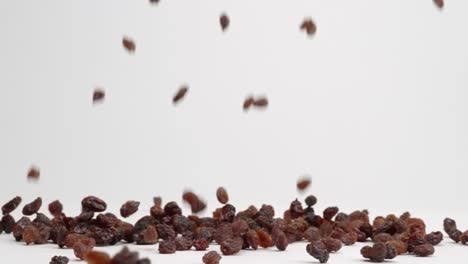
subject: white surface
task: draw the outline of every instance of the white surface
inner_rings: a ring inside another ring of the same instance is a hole
[[[336,205],[348,212],[354,209],[368,208],[373,215],[408,210],[427,219],[438,230],[444,216],[453,216],[467,229],[466,195],[468,159],[468,66],[468,1],[448,0],[442,13],[429,0],[359,0],[309,1],[162,0],[158,6],[150,6],[146,0],[82,0],[0,1],[0,176],[2,180],[1,203],[18,194],[27,202],[40,195],[47,202],[60,198],[69,214],[77,213],[82,196],[94,194],[109,202],[109,210],[115,212],[126,199],[143,201],[142,212],[147,212],[152,195],[160,195],[166,200],[180,200],[182,190],[189,187],[208,198],[210,211],[215,208],[214,193],[219,184],[226,186],[235,205],[242,209],[251,204],[271,203],[282,210],[296,197],[295,182],[300,175],[311,174],[314,181],[311,191],[319,197],[319,206]],[[24,252],[22,247],[2,237],[0,261],[8,263],[16,259],[15,251],[25,259],[51,254],[41,246]],[[268,95],[271,104],[267,111],[244,113],[241,108],[244,97],[251,93]],[[317,35],[309,39],[297,29],[303,18],[310,16],[317,22]],[[444,263],[448,258],[463,259],[466,249],[447,247],[448,253],[429,260]],[[187,98],[175,108],[170,100],[180,84],[190,85]],[[37,185],[26,182],[25,173],[33,163],[41,168],[41,180]],[[97,86],[105,88],[107,95],[105,103],[94,107],[91,103],[92,90]],[[133,57],[122,49],[121,40],[125,34],[136,40],[137,48]],[[218,15],[225,11],[231,16],[231,28],[223,35],[219,27]],[[283,257],[292,261],[305,261],[299,255],[287,254]],[[345,264],[348,250],[339,254]],[[273,261],[283,258],[272,253]],[[427,261],[410,258],[407,262]]]

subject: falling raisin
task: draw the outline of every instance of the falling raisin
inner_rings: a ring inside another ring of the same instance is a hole
[[[51,214],[51,215],[55,216],[59,216],[61,214],[63,210],[63,205],[59,202],[61,201],[55,200],[48,205],[48,209]]]
[[[444,0],[433,0],[434,4],[440,9],[442,9],[444,6]]]
[[[154,197],[153,198],[153,202],[155,206],[161,207],[162,205],[162,198],[158,196]]]
[[[176,245],[174,240],[164,240],[159,243],[159,247],[158,249],[160,254],[172,254],[176,252]]]
[[[243,106],[244,111],[245,111],[249,110],[252,105],[254,104],[255,100],[252,96],[247,97],[244,101]]]
[[[140,202],[136,201],[128,201],[122,205],[120,209],[120,213],[122,217],[128,217],[138,211],[138,208],[140,204]]]
[[[228,203],[229,199],[228,193],[224,187],[219,187],[216,192],[216,194],[217,198],[220,203],[224,204]]]
[[[300,27],[301,30],[304,31],[310,36],[314,35],[316,33],[317,29],[316,25],[312,19],[308,18],[302,22],[302,23]]]
[[[10,234],[12,231],[15,224],[15,219],[10,215],[8,214],[3,216],[1,221],[3,228],[4,232],[8,234]]]
[[[39,211],[40,208],[42,204],[42,199],[39,197],[32,201],[31,203],[27,204],[23,207],[22,213],[25,215],[29,216],[34,214]]]
[[[188,91],[188,86],[185,86],[185,85],[179,88],[179,89],[174,96],[172,101],[173,101],[174,104],[176,104],[182,100],[186,95]]]
[[[122,42],[123,47],[130,53],[134,53],[136,49],[136,45],[134,41],[128,37],[123,37]]]
[[[230,22],[230,18],[226,15],[228,14],[223,13],[220,17],[220,19],[219,20],[222,31],[226,31],[229,26]]]
[[[417,256],[422,257],[426,257],[434,254],[435,249],[434,248],[431,244],[421,244],[423,245],[419,245],[414,248],[413,253],[414,254]]]
[[[133,263],[137,264],[139,259],[139,253],[135,251],[130,251],[128,247],[126,246],[124,246],[121,251],[120,251],[111,259],[110,263],[113,264],[122,264]]]
[[[93,196],[88,196],[83,199],[81,203],[84,209],[91,212],[102,212],[106,210],[107,206],[107,205],[104,201],[97,197]]]
[[[302,191],[309,187],[309,186],[311,183],[311,179],[308,177],[302,177],[304,178],[300,178],[297,182],[297,189],[300,191]]]
[[[263,108],[267,107],[269,103],[267,98],[265,97],[258,97],[260,98],[256,98],[253,103],[253,106],[257,108]]]
[[[329,253],[327,250],[326,246],[320,241],[314,241],[309,244],[307,244],[306,249],[307,252],[313,257],[318,260],[319,260],[320,263],[325,263],[328,261],[329,257]]]
[[[314,206],[317,202],[317,198],[313,195],[310,195],[305,198],[305,202],[308,207],[310,207]]]
[[[69,263],[69,259],[67,257],[63,256],[54,256],[49,263],[50,264],[67,264]],[[99,263],[95,262],[94,263],[92,262],[87,262],[90,264],[95,264],[104,263],[102,262],[97,262]]]
[[[27,174],[27,178],[30,180],[34,180],[35,181],[39,180],[40,175],[40,171],[38,167],[32,166],[29,170]]]
[[[92,100],[93,104],[99,103],[103,101],[105,97],[105,92],[104,90],[100,88],[96,88],[93,93]]]
[[[15,197],[2,206],[2,214],[5,215],[9,214],[15,210],[19,205],[22,201],[22,198],[18,196]]]
[[[210,251],[203,256],[202,260],[204,264],[219,264],[220,261],[222,257],[215,251]]]

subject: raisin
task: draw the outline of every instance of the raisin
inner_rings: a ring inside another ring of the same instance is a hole
[[[194,240],[192,244],[194,248],[198,251],[202,251],[206,250],[209,246],[209,244],[208,240],[204,239],[205,238],[202,238]]]
[[[32,201],[31,203],[27,204],[23,207],[22,213],[25,215],[29,216],[35,214],[40,208],[42,204],[42,199],[39,197]]]
[[[186,191],[183,195],[183,200],[189,204],[191,208],[192,213],[198,213],[202,211],[206,208],[206,203],[199,198],[196,194],[190,191]]]
[[[300,191],[302,191],[309,187],[311,183],[311,181],[310,177],[306,177],[308,176],[304,177],[303,177],[298,180],[296,186],[297,184],[297,189]]]
[[[312,19],[308,18],[304,19],[300,27],[301,30],[304,31],[310,36],[314,35],[316,33],[317,29],[316,25]]]
[[[27,174],[28,181],[29,180],[33,180],[35,181],[39,180],[40,175],[40,171],[38,167],[32,166],[29,170]]]
[[[385,257],[385,259],[392,259],[394,258],[398,255],[397,250],[397,249],[394,245],[390,244],[384,244],[386,245],[387,253]]]
[[[159,3],[160,0],[149,0],[150,3],[155,4]]]
[[[153,202],[155,206],[161,207],[162,205],[162,198],[158,196],[154,197],[153,198]]]
[[[150,259],[146,258],[144,258],[139,260],[135,263],[138,264],[151,264],[151,263]]]
[[[139,245],[147,245],[156,244],[158,241],[158,234],[156,228],[152,225],[148,225],[145,229],[139,232],[134,234],[134,241]]]
[[[243,243],[244,242],[242,238],[238,237],[233,237],[235,238],[232,238],[222,241],[220,245],[221,252],[225,255],[232,255],[237,253],[242,249]]]
[[[27,245],[35,243],[37,244],[41,244],[45,243],[44,239],[43,239],[39,230],[39,229],[34,226],[35,225],[30,224],[30,225],[25,226],[23,232],[23,239]]]
[[[182,214],[182,210],[181,209],[176,202],[172,201],[172,202],[167,203],[164,208],[164,211],[166,215],[170,216],[177,215],[175,214],[180,215]]]
[[[311,242],[320,240],[321,238],[320,232],[318,228],[314,227],[309,227],[304,233],[304,237],[307,241]]]
[[[383,262],[387,256],[387,246],[383,243],[377,242],[379,243],[375,243],[372,247],[368,246],[363,247],[361,250],[361,254],[364,258],[368,258],[369,259],[373,262]]]
[[[75,220],[78,222],[87,222],[91,220],[94,216],[94,212],[92,211],[87,211],[85,208],[79,215],[75,217]]]
[[[341,240],[343,244],[348,246],[351,245],[355,244],[358,240],[358,235],[354,232],[344,234],[341,238]]]
[[[15,197],[2,206],[2,213],[3,215],[7,215],[14,211],[19,205],[22,201],[22,198],[18,196]]]
[[[307,252],[313,257],[318,260],[319,260],[320,263],[325,263],[328,261],[329,257],[329,253],[327,250],[326,246],[320,241],[314,241],[309,244],[307,244],[306,249]]]
[[[386,233],[381,233],[376,235],[371,239],[375,242],[378,242],[385,243],[385,242],[393,240],[393,238],[390,234]]]
[[[292,202],[291,202],[289,211],[292,219],[295,219],[303,216],[304,215],[304,211],[300,202],[297,199]]]
[[[244,101],[243,106],[243,110],[246,111],[250,109],[250,107],[254,104],[255,100],[252,96],[247,97]]]
[[[270,234],[263,229],[259,229],[255,230],[258,236],[259,240],[259,245],[264,248],[267,248],[273,246],[273,242],[271,237]]]
[[[434,254],[435,249],[434,248],[431,244],[421,244],[423,245],[418,245],[414,247],[413,254],[415,254],[417,256],[422,257],[426,257]]]
[[[84,260],[87,254],[91,252],[93,248],[91,245],[85,244],[79,241],[73,245],[73,249],[75,256],[81,260]]]
[[[322,238],[321,241],[325,246],[327,250],[329,253],[336,252],[340,250],[342,246],[342,242],[340,240],[329,237],[325,237],[327,238]]]
[[[120,213],[122,217],[128,217],[138,211],[138,208],[140,204],[140,202],[136,201],[128,201],[122,205],[120,209]]]
[[[236,210],[236,209],[233,205],[229,204],[226,204],[226,205],[222,207],[221,212],[222,221],[231,222],[232,222],[235,216]]]
[[[255,250],[257,249],[260,242],[259,237],[255,231],[253,230],[249,230],[245,235],[245,240],[246,242],[251,248]]]
[[[83,208],[88,211],[95,212],[102,212],[106,210],[107,206],[107,204],[101,199],[97,197],[93,196],[88,196],[83,199],[81,203],[82,203]]]
[[[440,9],[442,9],[444,6],[444,0],[433,0],[434,4]]]
[[[249,229],[249,227],[245,220],[235,220],[232,224],[232,231],[234,236],[242,236],[246,234]]]
[[[222,14],[219,19],[220,24],[222,31],[226,31],[229,26],[230,22],[230,18],[225,14]]]
[[[86,255],[85,260],[86,260],[88,264],[110,264],[111,259],[109,255],[107,253],[103,252],[95,251],[91,251]]]
[[[433,232],[429,234],[426,234],[425,239],[427,242],[428,243],[432,245],[436,245],[440,243],[443,239],[443,234],[439,231],[435,232]]]
[[[278,250],[283,251],[287,248],[289,243],[288,239],[283,231],[282,231],[278,229],[277,234],[275,240],[275,246],[276,246]]]
[[[185,251],[190,250],[192,246],[192,242],[191,239],[183,237],[177,237],[174,241],[176,246],[176,250],[179,251]]]
[[[68,229],[65,226],[61,225],[55,225],[57,226],[53,226],[51,230],[51,240],[61,248],[63,248],[65,245],[65,240],[67,236],[69,233]]]
[[[13,235],[16,241],[21,241],[23,238],[23,234],[25,227],[32,224],[32,223],[29,218],[25,217],[22,217],[13,227],[13,231],[12,229]]]
[[[222,257],[215,251],[210,251],[203,256],[202,260],[204,264],[219,264],[220,261]]]
[[[61,214],[63,210],[63,206],[60,201],[56,200],[55,200],[48,205],[48,209],[52,216],[57,216],[61,215]]]
[[[73,248],[76,243],[80,242],[84,244],[89,245],[93,247],[96,245],[95,240],[92,238],[87,237],[86,235],[80,234],[70,233],[72,234],[68,234],[65,238],[64,245],[68,248]]]
[[[174,104],[176,104],[182,100],[186,95],[188,91],[188,86],[185,86],[185,85],[179,88],[179,89],[173,97],[172,101],[173,101]]]
[[[314,206],[317,202],[317,198],[313,195],[310,195],[305,198],[305,202],[308,207],[310,207]]]
[[[460,242],[465,245],[466,244],[468,243],[468,230],[464,232],[459,236],[459,238]]]
[[[269,103],[267,98],[265,97],[258,97],[260,98],[256,98],[253,103],[253,106],[257,108],[263,108],[267,107]]]
[[[164,240],[159,243],[159,247],[158,249],[160,254],[172,254],[176,252],[176,245],[174,240]]]
[[[132,53],[134,53],[136,49],[136,45],[134,41],[130,38],[125,36],[124,38],[123,36],[122,43],[123,47],[129,52]]]
[[[445,218],[443,223],[444,229],[444,230],[448,234],[452,232],[450,231],[457,230],[457,226],[456,221],[450,218]]]
[[[93,104],[99,103],[103,101],[105,97],[105,91],[101,88],[96,88],[93,93],[92,100]]]
[[[330,207],[326,208],[323,212],[323,218],[328,221],[332,220],[333,217],[337,214],[339,210],[338,207]]]
[[[229,200],[229,197],[227,192],[225,188],[223,187],[219,187],[216,192],[216,195],[219,202],[223,204],[227,204]]]
[[[49,263],[50,264],[67,264],[69,263],[69,259],[67,257],[63,256],[54,256]],[[97,264],[99,263],[87,262],[90,264]],[[99,264],[101,263],[100,261]]]
[[[407,245],[406,243],[400,240],[392,240],[394,241],[389,241],[385,243],[387,246],[388,249],[388,245],[392,245],[396,250],[396,252],[399,256],[400,255],[404,254],[408,252]]]
[[[130,251],[128,247],[126,246],[124,246],[121,251],[118,252],[111,260],[111,264],[136,264],[138,261],[139,260],[139,256],[138,252]]]

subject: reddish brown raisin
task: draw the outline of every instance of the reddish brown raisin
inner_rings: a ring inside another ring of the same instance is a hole
[[[61,215],[61,214],[63,210],[63,205],[59,202],[61,201],[55,200],[48,205],[48,209],[52,216],[57,216]]]
[[[179,89],[174,96],[172,101],[173,101],[174,104],[176,104],[182,100],[186,95],[188,91],[188,86],[185,86],[185,85],[179,88]]]
[[[290,213],[291,218],[294,219],[301,217],[304,215],[304,211],[300,202],[297,199],[292,202],[291,202],[289,211]]]
[[[198,251],[202,251],[206,250],[209,246],[209,244],[208,240],[204,239],[205,238],[202,238],[194,240],[192,244],[194,248]]]
[[[433,0],[434,3],[438,8],[442,9],[444,6],[444,0]]]
[[[122,43],[123,47],[129,52],[132,53],[134,53],[136,49],[136,45],[134,41],[130,38],[125,36],[124,38],[123,36]]]
[[[269,233],[262,229],[258,229],[254,231],[256,231],[259,239],[259,245],[264,248],[267,248],[273,246],[273,242],[271,237]]]
[[[128,217],[138,211],[138,208],[140,204],[140,202],[136,201],[128,201],[122,205],[120,209],[120,213],[122,217]]]
[[[139,264],[139,253],[134,251],[130,251],[127,246],[124,246],[121,251],[120,251],[110,260],[111,264],[123,264],[132,263]]]
[[[313,242],[312,242],[306,246],[306,251],[313,257],[318,260],[319,260],[320,263],[325,263],[328,261],[329,257],[329,253],[327,250],[326,246],[320,241],[315,241]]]
[[[426,257],[434,254],[435,249],[434,248],[431,244],[423,244],[421,245],[415,246],[414,251],[413,249],[413,254],[420,257]]]
[[[182,237],[177,237],[174,241],[176,246],[176,250],[179,251],[186,251],[191,249],[192,245],[192,240],[188,238]]]
[[[94,104],[99,103],[103,101],[105,97],[105,92],[104,90],[100,88],[96,88],[93,93],[92,100]]]
[[[289,243],[288,239],[283,231],[279,230],[277,233],[275,241],[275,244],[278,250],[283,251],[287,248]]]
[[[81,203],[82,203],[82,207],[86,210],[92,212],[102,212],[106,210],[107,206],[107,204],[101,199],[97,197],[93,196],[88,196],[83,199]]]
[[[368,258],[369,259],[373,262],[383,262],[387,256],[387,246],[383,243],[378,242],[380,243],[375,243],[372,247],[368,246],[363,247],[361,250],[361,254],[364,258]]]
[[[109,264],[111,263],[111,259],[110,257],[107,253],[103,252],[95,251],[91,251],[86,255],[85,260],[86,260],[88,264]]]
[[[321,241],[325,246],[326,247],[328,252],[330,253],[339,251],[340,250],[342,246],[342,242],[340,240],[329,237],[325,237],[327,238],[322,238]]]
[[[300,27],[301,30],[306,32],[309,36],[311,36],[315,34],[317,30],[317,28],[313,20],[309,18],[306,18],[302,23]]]
[[[40,175],[40,171],[38,167],[34,166],[32,166],[29,170],[27,174],[27,176],[28,180],[32,180],[36,181],[39,180]]]
[[[2,213],[3,215],[7,215],[14,211],[19,205],[22,201],[22,198],[18,196],[16,196],[11,200],[6,203],[2,206]]]
[[[229,26],[230,22],[230,18],[226,15],[228,14],[223,13],[220,17],[220,19],[219,20],[222,31],[226,31]]]
[[[39,197],[32,201],[31,203],[27,204],[23,207],[22,213],[25,215],[29,216],[34,214],[39,211],[40,208],[42,204],[42,199]]]
[[[159,243],[159,247],[158,249],[160,254],[172,254],[176,252],[176,245],[174,240],[164,240]]]
[[[300,191],[302,191],[309,187],[309,186],[311,183],[311,179],[308,177],[304,177],[300,178],[297,182],[297,189]]]
[[[210,251],[203,256],[202,260],[204,264],[219,264],[220,261],[222,257],[215,251]]]
[[[425,240],[428,241],[426,242],[432,245],[436,245],[440,243],[443,239],[443,234],[439,231],[435,232],[433,232],[425,236]]]
[[[323,212],[323,218],[328,221],[332,220],[333,217],[337,214],[339,210],[338,207],[330,207],[326,208]]]
[[[259,97],[254,100],[253,105],[254,106],[257,108],[263,108],[267,107],[269,103],[267,98],[265,97]]]
[[[251,248],[255,250],[257,249],[260,242],[259,237],[255,231],[253,230],[249,230],[245,235],[245,239],[247,243]]]
[[[244,242],[242,238],[238,237],[234,237],[223,241],[221,242],[220,247],[221,250],[224,255],[232,255],[237,253],[242,249],[243,243]]]
[[[217,198],[220,203],[224,204],[228,203],[229,199],[228,193],[224,187],[219,187],[216,192],[216,194]]]
[[[152,225],[148,225],[145,229],[139,232],[134,234],[134,240],[136,244],[143,245],[147,245],[156,244],[158,241],[158,234],[156,228]]]
[[[54,256],[49,263],[50,264],[67,264],[69,263],[69,259],[67,257],[63,256]],[[95,263],[97,262],[88,262],[88,264],[106,264],[102,262]]]
[[[75,243],[73,247],[73,249],[75,256],[81,260],[84,260],[87,254],[91,252],[93,248],[94,247],[88,244],[85,244],[79,241],[80,242]]]

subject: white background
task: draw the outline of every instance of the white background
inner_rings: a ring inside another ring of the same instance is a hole
[[[416,216],[423,217],[431,230],[442,229],[442,220],[446,215],[457,219],[462,230],[468,229],[466,201],[468,162],[468,2],[463,0],[446,1],[446,8],[440,12],[430,0],[328,0],[251,0],[163,0],[156,6],[145,0],[42,0],[1,0],[0,5],[0,170],[2,204],[17,194],[24,198],[23,205],[40,195],[46,204],[60,198],[69,214],[78,214],[81,197],[92,194],[107,200],[109,211],[116,213],[123,202],[130,199],[142,201],[139,214],[132,217],[132,222],[148,211],[154,195],[180,202],[182,191],[189,187],[207,199],[210,213],[216,206],[215,191],[220,184],[227,187],[233,203],[241,210],[249,205],[274,204],[280,215],[292,200],[313,193],[319,197],[318,211],[335,204],[345,211],[368,208],[372,216],[409,210]],[[73,255],[71,251],[60,251],[49,245],[25,248],[3,234],[0,240],[1,262],[46,263],[53,254]],[[287,253],[245,253],[240,257],[225,258],[226,263],[306,263],[314,260],[304,252],[305,245],[297,245]],[[394,262],[459,263],[468,257],[466,247],[444,244],[431,259],[400,257]],[[168,257],[154,254],[155,246],[141,252],[159,263],[164,260],[176,263],[198,263],[201,255],[197,253],[183,253]],[[267,95],[271,104],[266,111],[242,112],[243,99],[250,93]],[[348,248],[331,258],[332,264],[359,260],[359,246]],[[317,34],[311,38],[298,30],[304,17],[312,17],[318,26]],[[306,173],[313,178],[312,187],[304,194],[297,194],[295,187],[296,179]],[[181,84],[188,84],[190,89],[184,101],[175,107],[170,99]],[[122,36],[131,36],[137,43],[136,54],[130,55],[121,47]],[[25,181],[30,165],[40,166],[42,179],[36,184]],[[92,106],[91,97],[95,87],[105,88],[107,96],[103,104]],[[223,11],[231,17],[231,26],[224,35],[217,20]]]

